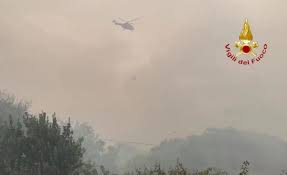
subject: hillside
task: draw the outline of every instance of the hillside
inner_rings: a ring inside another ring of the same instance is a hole
[[[244,131],[240,131],[230,128],[226,129],[208,129],[201,135],[196,135],[181,139],[168,140],[164,141],[158,146],[154,148],[145,156],[139,156],[133,159],[128,163],[127,168],[131,169],[136,166],[137,167],[150,166],[156,162],[160,163],[163,168],[167,169],[173,165],[176,161],[178,159],[183,162],[184,166],[190,169],[204,169],[210,167],[215,167],[220,168],[235,174],[239,172],[241,162],[247,160],[251,163],[251,167],[250,167],[252,174],[264,175],[271,174],[280,174],[282,169],[286,168],[287,160],[287,143],[276,137]]]

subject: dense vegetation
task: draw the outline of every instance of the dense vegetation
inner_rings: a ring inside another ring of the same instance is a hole
[[[23,118],[23,122],[17,121],[16,123],[11,116],[9,122],[5,122],[1,124],[0,145],[0,173],[4,175],[99,175],[98,171],[96,167],[92,162],[83,162],[83,154],[85,150],[82,146],[83,138],[74,139],[71,124],[70,122],[62,126],[58,124],[56,116],[52,116],[50,120],[46,113],[42,113],[36,116],[26,113]],[[167,172],[162,171],[158,164],[152,169],[145,168],[144,170],[138,169],[134,172],[126,173],[126,175],[130,174],[141,175],[207,175],[213,172],[219,174],[225,175],[228,173],[214,169],[208,169],[204,171],[189,173],[179,161],[175,168],[171,169]],[[103,167],[105,166],[100,166],[100,170],[103,175],[108,175],[111,173]]]
[[[4,124],[1,128],[0,151],[0,171],[2,174],[41,175],[70,175],[75,173],[82,165],[81,159],[84,151],[81,145],[81,139],[75,140],[73,138],[73,134],[70,123],[64,126],[60,127],[55,116],[52,117],[52,121],[50,121],[46,114],[42,113],[38,117],[26,114],[23,119],[23,125],[19,120],[16,124],[11,117],[8,124]]]
[[[208,152],[210,160],[215,155],[208,146],[221,149],[215,149],[219,155],[215,157],[219,162],[223,162],[221,158],[226,158],[224,154],[229,148],[233,148],[232,152],[237,157],[236,149],[240,148],[240,145],[246,145],[240,155],[249,158],[248,156],[254,154],[255,150],[251,152],[247,152],[252,146],[253,142],[257,144],[255,148],[259,148],[258,143],[265,143],[267,138],[269,143],[275,143],[277,146],[277,150],[285,150],[286,144],[273,138],[259,136],[245,133],[248,137],[233,130],[224,131],[213,130],[201,136],[197,136],[183,140],[178,139],[169,141],[162,142],[159,146],[153,148],[146,157],[150,164],[144,162],[143,166],[135,166],[131,169],[127,168],[123,171],[119,172],[117,163],[119,159],[125,159],[134,165],[144,157],[138,156],[134,156],[134,149],[125,145],[108,145],[96,135],[92,127],[84,123],[58,122],[56,115],[49,116],[45,113],[34,115],[28,113],[29,104],[23,101],[17,102],[15,97],[6,93],[0,92],[0,175],[111,175],[115,174],[134,175],[228,175],[225,169],[200,167],[197,163],[197,159],[202,162],[202,155]],[[244,161],[239,169],[239,162],[236,163],[237,170],[232,172],[232,174],[249,175],[249,161]],[[172,164],[177,163],[174,167],[170,166],[166,168],[163,160],[173,160]],[[233,138],[232,145],[225,145],[230,138]],[[179,157],[184,163],[173,161]],[[188,163],[190,157],[196,157],[196,159],[191,159],[193,163]],[[200,156],[197,150],[202,150]],[[261,146],[266,152],[268,144],[266,148]],[[285,170],[280,174],[287,174]],[[185,150],[193,150],[193,152],[187,151]],[[286,152],[281,151],[281,155]],[[258,155],[263,154],[259,151]],[[271,154],[268,158],[272,158]]]

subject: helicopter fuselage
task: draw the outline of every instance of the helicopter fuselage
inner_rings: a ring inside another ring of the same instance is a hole
[[[124,23],[120,26],[123,26],[121,27],[127,30],[132,30],[130,31],[134,30],[134,27],[129,23]]]
[[[114,21],[114,24],[119,25],[125,30],[128,30],[133,31],[134,29],[134,28],[131,23],[127,22],[123,23],[121,23]]]

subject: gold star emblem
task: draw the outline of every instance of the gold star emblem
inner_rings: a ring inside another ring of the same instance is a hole
[[[242,32],[240,33],[239,40],[241,41],[237,41],[235,44],[236,49],[237,48],[239,48],[240,51],[236,54],[236,57],[242,54],[252,54],[253,56],[257,56],[256,55],[253,50],[254,49],[258,47],[258,42],[252,42],[253,38],[252,32],[251,31],[250,26],[247,19],[246,19],[243,26]]]

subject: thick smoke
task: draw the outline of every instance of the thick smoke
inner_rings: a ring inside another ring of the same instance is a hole
[[[240,164],[247,159],[251,164],[251,174],[258,175],[280,174],[281,170],[286,169],[287,157],[287,143],[278,138],[262,134],[258,134],[253,132],[244,131],[240,131],[230,128],[227,129],[208,129],[201,135],[196,135],[188,137],[184,139],[176,139],[163,141],[159,146],[155,147],[145,156],[139,156],[131,160],[127,165],[130,171],[135,168],[153,167],[155,163],[160,163],[163,168],[167,170],[171,167],[173,167],[175,163],[178,159],[182,162],[184,166],[191,170],[198,169],[204,169],[212,167],[223,169],[233,174],[237,174],[240,170]]]

